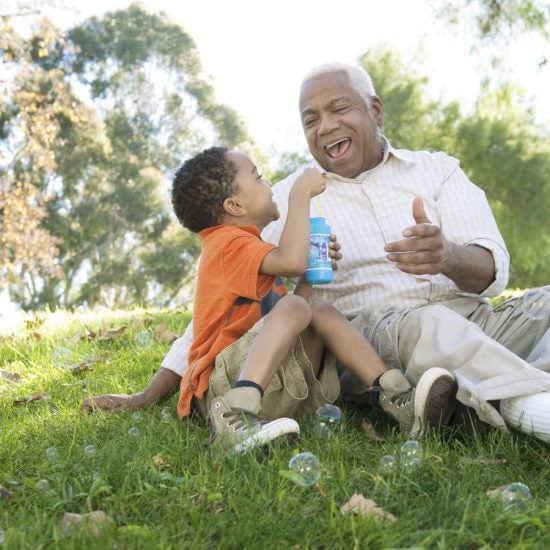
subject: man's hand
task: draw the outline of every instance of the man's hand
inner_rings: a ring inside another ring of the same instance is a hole
[[[444,272],[444,265],[448,257],[449,246],[442,234],[441,229],[427,218],[421,198],[415,198],[412,207],[412,212],[416,225],[404,229],[402,233],[405,239],[389,243],[384,246],[387,253],[387,259],[396,263],[396,267],[404,272],[417,275],[426,274],[438,274]]]
[[[338,265],[337,262],[343,257],[340,251],[341,245],[337,241],[337,235],[331,234],[329,246],[329,255],[331,259],[332,267],[333,271],[338,269]]]

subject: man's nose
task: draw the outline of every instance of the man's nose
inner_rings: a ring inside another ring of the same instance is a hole
[[[334,130],[339,126],[337,118],[329,115],[325,115],[327,116],[322,117],[320,123],[318,131],[320,135],[328,134]]]

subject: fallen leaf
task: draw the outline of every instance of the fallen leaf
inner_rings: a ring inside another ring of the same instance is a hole
[[[179,334],[169,330],[165,325],[161,323],[161,324],[157,325],[153,330],[153,334],[156,340],[163,343],[171,343],[179,337]]]
[[[90,366],[100,361],[100,358],[96,357],[88,357],[81,361],[71,365],[66,368],[74,373],[83,372],[93,370]]]
[[[108,329],[104,329],[98,334],[97,340],[102,341],[113,341],[118,340],[122,336],[125,331],[127,327],[122,325],[121,327]]]
[[[375,519],[386,520],[392,522],[396,522],[396,517],[390,513],[377,506],[376,502],[366,498],[360,494],[354,493],[347,503],[341,506],[340,510],[342,514],[350,512],[362,516],[371,516]]]
[[[47,394],[43,392],[38,392],[30,396],[26,396],[22,398],[15,400],[14,400],[13,404],[17,406],[18,405],[28,404],[28,403],[40,400],[48,400],[52,398]]]
[[[44,337],[38,332],[35,331],[31,333],[31,336],[37,341],[39,341]]]
[[[160,453],[158,453],[152,457],[153,463],[158,466],[164,465],[165,464],[165,460],[164,459]]]
[[[23,377],[19,374],[10,372],[2,370],[0,370],[0,378],[4,379],[10,382],[20,382],[22,378]]]
[[[475,458],[461,457],[459,460],[460,463],[465,464],[470,464],[491,465],[506,464],[507,460],[503,458],[499,459],[483,458]]]
[[[139,319],[134,319],[131,325],[135,328],[148,327],[153,324],[154,320],[154,318],[148,317],[147,318]]]
[[[490,498],[497,499],[502,499],[503,493],[507,486],[508,485],[504,485],[494,489],[486,491],[486,495]]]
[[[385,439],[379,435],[373,425],[368,419],[369,418],[364,417],[361,425],[362,429],[370,440],[383,443]]]
[[[101,510],[97,510],[86,514],[66,513],[63,516],[59,524],[59,529],[63,535],[70,535],[73,530],[81,528],[83,525],[87,525],[91,533],[97,536],[103,528],[115,523],[106,513]]]
[[[13,497],[13,493],[6,488],[1,485],[0,486],[0,499],[7,500],[8,500]]]

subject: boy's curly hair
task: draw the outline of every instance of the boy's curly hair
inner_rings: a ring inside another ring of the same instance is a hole
[[[184,163],[175,174],[172,187],[172,203],[175,214],[182,225],[194,232],[198,232],[206,228],[222,224],[223,212],[223,201],[235,193],[234,180],[237,170],[233,163],[226,156],[229,150],[224,147],[211,147],[198,154]]]

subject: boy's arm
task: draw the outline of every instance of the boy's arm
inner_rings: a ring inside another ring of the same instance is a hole
[[[309,302],[311,295],[312,285],[306,282],[304,276],[302,275],[297,282],[296,286],[293,293],[303,298]]]
[[[260,267],[260,272],[266,274],[293,277],[301,276],[306,269],[309,251],[309,239],[310,199],[325,190],[325,181],[322,175],[315,169],[309,168],[300,176],[292,188],[289,195],[288,212],[285,224],[279,242],[279,246],[266,255]]]

